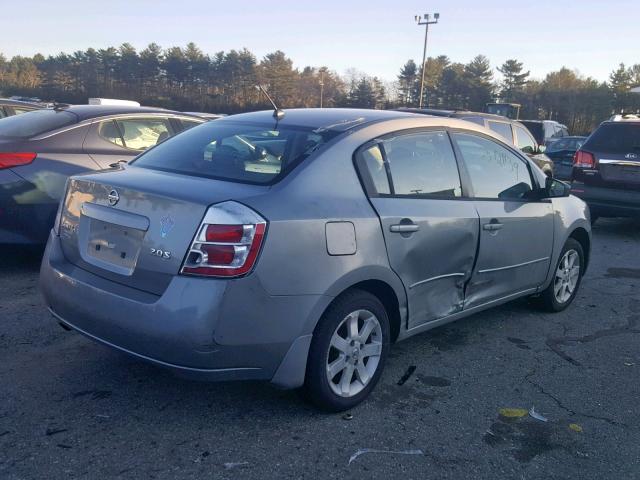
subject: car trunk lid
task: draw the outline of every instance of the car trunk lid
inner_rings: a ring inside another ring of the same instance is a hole
[[[115,282],[159,295],[164,291],[173,277],[178,274],[188,249],[208,207],[213,204],[231,199],[236,200],[264,193],[269,187],[234,183],[169,173],[134,167],[74,177],[69,181],[67,193],[61,212],[59,231],[63,251],[67,259],[78,267]]]

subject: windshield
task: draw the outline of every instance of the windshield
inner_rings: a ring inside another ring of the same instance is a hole
[[[76,115],[70,112],[64,111],[58,111],[51,109],[44,109],[27,112],[22,114],[0,119],[0,137],[23,138],[29,138],[47,132],[76,123],[77,119]]]
[[[307,128],[287,127],[276,127],[272,124],[264,125],[227,121],[216,121],[200,125],[172,138],[143,154],[134,161],[135,166],[195,176],[200,176],[246,183],[264,184],[271,183],[284,175],[328,141],[337,136],[339,132],[311,130]]]
[[[603,124],[596,130],[584,145],[584,149],[601,150],[613,153],[640,153],[640,124],[636,123],[617,123],[613,124]]]

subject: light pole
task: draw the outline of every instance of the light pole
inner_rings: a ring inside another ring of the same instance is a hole
[[[319,84],[320,86],[320,108],[323,108],[323,103],[324,83],[324,69],[321,69],[320,72],[321,76]]]
[[[415,18],[416,23],[420,26],[425,25],[425,33],[423,54],[421,84],[420,91],[419,108],[423,108],[423,103],[425,70],[426,56],[428,33],[429,25],[433,24],[437,24],[440,16],[439,13],[433,13],[433,20],[430,19],[431,15],[429,14],[424,14],[423,17],[416,15]]]

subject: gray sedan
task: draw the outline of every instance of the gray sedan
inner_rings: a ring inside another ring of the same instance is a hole
[[[73,329],[97,341],[189,377],[214,380],[260,379],[285,388],[303,387],[309,399],[321,408],[338,412],[365,400],[380,378],[391,343],[519,297],[531,296],[548,311],[562,311],[573,302],[589,260],[591,237],[588,207],[570,193],[567,185],[547,177],[529,158],[488,130],[464,121],[389,111],[301,109],[273,116],[270,111],[238,115],[195,127],[146,151],[126,167],[71,177],[43,258],[40,284],[48,307],[64,328]]]

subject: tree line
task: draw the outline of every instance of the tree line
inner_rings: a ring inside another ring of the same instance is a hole
[[[422,67],[410,59],[401,67],[396,82],[384,82],[380,78],[352,70],[341,76],[326,66],[294,68],[292,60],[281,51],[270,53],[259,59],[247,49],[206,54],[193,43],[164,49],[154,42],[138,52],[131,44],[125,43],[119,46],[46,56],[39,54],[29,57],[17,55],[8,60],[0,52],[0,94],[30,96],[67,103],[86,103],[88,97],[111,97],[136,100],[144,104],[188,111],[234,113],[270,107],[256,85],[263,84],[281,107],[346,107],[379,108],[414,107],[419,104]],[[429,57],[424,66],[425,87],[422,101],[427,107],[465,109],[484,111],[486,103],[496,100],[521,104],[521,118],[554,119],[566,124],[574,133],[586,133],[614,112],[640,110],[640,95],[629,93],[630,87],[640,85],[640,63],[629,67],[620,64],[604,83],[566,68],[551,72],[542,80],[532,79],[521,62],[510,58],[496,69],[501,75],[498,81],[487,56],[479,55],[466,64],[452,61],[446,56]]]

